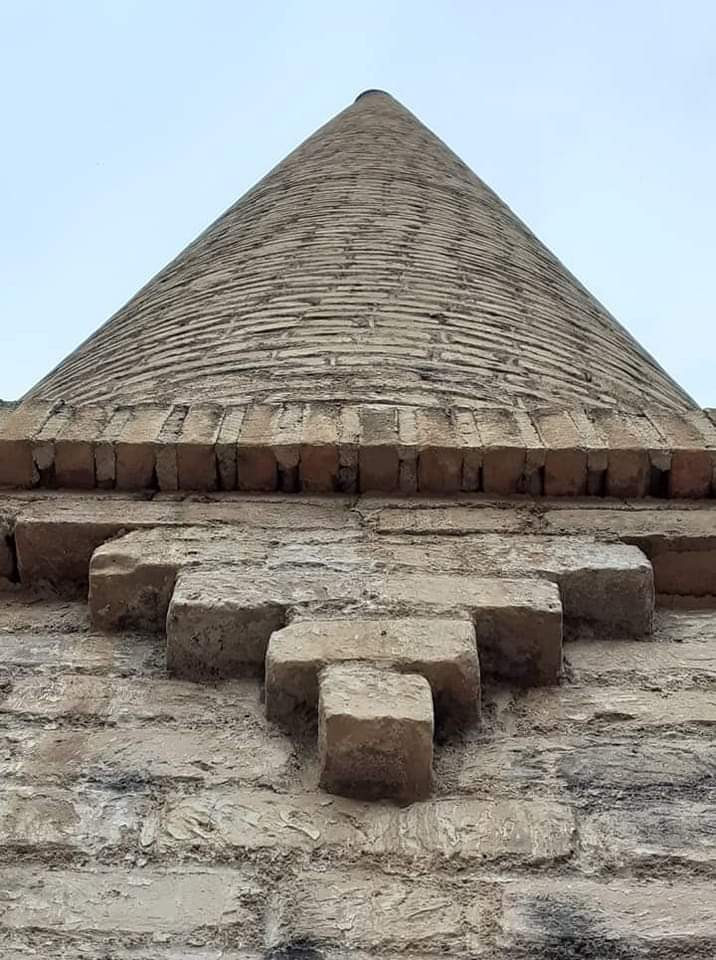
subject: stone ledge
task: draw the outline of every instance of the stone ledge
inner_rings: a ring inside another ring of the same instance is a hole
[[[639,414],[584,409],[448,408],[440,411],[377,404],[343,405],[337,403],[141,405],[120,407],[30,401],[0,408],[0,485],[15,488],[47,487],[121,489],[275,491],[429,493],[484,492],[497,495],[576,496],[703,498],[716,496],[716,424],[714,410],[695,410],[680,414],[655,409]]]
[[[319,673],[328,664],[362,661],[403,672],[421,674],[430,683],[438,714],[453,717],[469,722],[478,718],[480,685],[475,628],[468,620],[402,618],[370,620],[302,620],[273,633],[270,639],[266,659],[266,710],[270,720],[287,720],[297,708],[315,709],[318,701]]]

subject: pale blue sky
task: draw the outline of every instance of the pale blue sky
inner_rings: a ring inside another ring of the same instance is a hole
[[[16,399],[130,297],[141,285],[291,149],[367,87],[385,88],[411,109],[485,179],[702,405],[716,405],[714,284],[716,270],[716,2],[689,0],[527,0],[427,2],[229,2],[225,0],[0,0],[0,87],[2,94],[0,281],[0,398]]]

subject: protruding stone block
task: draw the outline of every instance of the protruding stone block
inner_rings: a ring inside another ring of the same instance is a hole
[[[587,486],[587,453],[580,445],[580,436],[576,425],[569,413],[564,411],[545,411],[534,415],[534,421],[545,446],[545,459],[544,492],[546,496],[580,496],[585,494]]]
[[[361,420],[361,443],[359,451],[359,464],[360,488],[362,492],[371,491],[393,492],[399,490],[399,439],[397,409],[389,407],[363,407],[360,412]]]
[[[272,438],[280,408],[262,404],[254,404],[247,409],[242,424],[237,450],[238,489],[246,491],[273,491],[277,489],[278,481],[278,466],[275,453],[272,447]]]
[[[223,419],[219,428],[215,445],[215,450],[220,486],[223,491],[234,491],[237,487],[237,446],[242,425],[246,410],[246,406],[227,406],[224,410]]]
[[[53,402],[40,401],[21,404],[10,411],[5,406],[0,429],[0,486],[30,488],[34,483],[33,470],[32,440],[52,414],[58,405]]]
[[[427,408],[416,411],[416,417],[420,447],[418,462],[418,487],[421,492],[446,494],[459,492],[462,488],[463,454],[461,443],[454,421],[449,412],[442,409]]]
[[[470,620],[405,618],[368,620],[352,619],[298,621],[271,635],[266,660],[266,714],[273,720],[287,720],[296,708],[316,709],[318,697],[318,675],[325,665],[343,662],[369,662],[404,673],[415,673],[425,677],[430,684],[438,714],[464,722],[474,721],[479,715],[480,699],[480,681],[475,630]]]
[[[647,496],[653,483],[652,469],[666,476],[670,467],[670,455],[659,433],[645,416],[626,415],[611,411],[592,411],[592,419],[604,436],[608,447],[608,462],[606,480],[606,492],[609,496],[626,498]]]
[[[116,488],[126,490],[151,488],[156,479],[155,460],[158,438],[163,425],[171,411],[171,407],[161,407],[150,405],[140,405],[132,409],[131,415],[123,429],[115,446],[116,460]]]
[[[364,665],[342,664],[325,667],[320,676],[319,711],[319,749],[322,787],[330,792],[356,797],[371,798],[389,797],[409,802],[428,796],[431,788],[434,721],[430,686],[425,678],[411,674],[397,674]]]
[[[285,603],[278,602],[264,584],[249,582],[242,587],[240,600],[226,590],[227,580],[237,578],[238,570],[230,571],[223,579],[218,569],[209,567],[192,575],[179,575],[168,610],[166,621],[167,649],[167,669],[174,676],[195,680],[261,674],[269,637],[285,624]]]
[[[176,447],[178,486],[179,490],[189,490],[212,491],[218,487],[218,474],[215,447],[223,412],[221,407],[215,404],[195,404],[190,407],[182,425]]]
[[[542,493],[542,469],[544,465],[544,448],[529,417],[524,411],[507,409],[486,409],[476,411],[476,419],[483,446],[483,488],[486,493],[505,495],[516,493],[529,493],[535,495]]]
[[[67,422],[59,432],[55,441],[55,483],[61,487],[91,489],[96,486],[94,447],[112,411],[101,405],[87,405],[76,408]]]
[[[301,488],[307,492],[332,492],[338,489],[339,461],[338,438],[340,426],[337,407],[330,404],[314,404],[308,404],[304,419],[300,459]]]
[[[661,412],[649,412],[649,418],[665,439],[671,452],[671,465],[668,484],[668,495],[673,498],[703,498],[708,496],[711,491],[716,451],[710,447],[710,442],[713,426],[704,411],[690,411],[688,415]]]

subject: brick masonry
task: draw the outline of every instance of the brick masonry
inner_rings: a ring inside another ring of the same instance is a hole
[[[319,745],[285,733],[266,720],[257,680],[198,686],[166,678],[162,638],[148,634],[98,634],[90,626],[86,604],[9,591],[0,605],[0,769],[4,786],[0,809],[2,942],[4,956],[43,955],[152,960],[250,960],[302,951],[326,958],[421,960],[445,953],[463,959],[550,956],[638,956],[702,960],[716,950],[712,894],[716,855],[713,843],[715,624],[711,610],[658,610],[651,644],[619,636],[597,640],[587,627],[570,634],[565,649],[568,672],[562,685],[527,693],[486,685],[482,726],[434,746],[433,798],[407,807],[330,796],[319,790]]]
[[[582,403],[633,411],[647,403],[675,413],[691,408],[692,401],[479,178],[404,107],[387,94],[360,98],[314,134],[249,191],[30,393],[34,398],[65,401],[72,404],[234,402],[238,398],[255,403],[315,402],[386,403],[438,408],[507,404],[524,408],[547,404],[564,408]],[[427,485],[445,437],[442,433],[423,465]]]
[[[634,414],[577,407],[526,412],[510,407],[450,408],[423,411],[410,406],[326,403],[246,404],[240,407],[215,404],[142,404],[128,408],[109,405],[72,406],[63,402],[28,401],[0,409],[0,487],[184,491],[232,490],[295,493],[365,492],[447,494],[483,492],[494,495],[659,497],[681,499],[710,498],[716,493],[716,423],[713,411],[689,410],[667,413],[660,409]]]

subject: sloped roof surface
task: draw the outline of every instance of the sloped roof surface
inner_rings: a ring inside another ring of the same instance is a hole
[[[78,404],[96,401],[288,401],[333,400],[438,405],[512,404],[519,406],[584,403],[636,410],[648,404],[683,410],[694,403],[471,170],[393,97],[371,90],[310,137],[233,206],[29,394]]]

